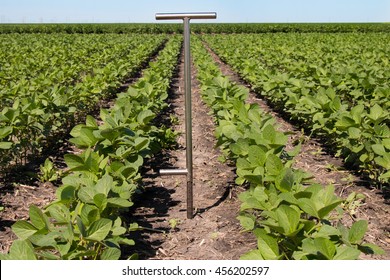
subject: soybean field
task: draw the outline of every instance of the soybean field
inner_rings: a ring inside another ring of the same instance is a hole
[[[165,168],[181,168],[185,167],[183,41],[181,24],[107,24],[37,25],[0,25],[0,259],[105,260],[130,259],[202,259],[323,260],[390,259],[390,32],[387,24],[194,24],[191,41],[194,172],[194,218],[186,219],[186,196],[184,176],[159,176],[159,170]]]

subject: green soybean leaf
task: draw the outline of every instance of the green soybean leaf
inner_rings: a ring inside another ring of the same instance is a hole
[[[117,248],[106,248],[101,255],[101,260],[118,260],[120,258],[121,254],[121,250]]]
[[[82,237],[86,237],[87,235],[86,228],[81,218],[82,217],[77,216],[76,219],[77,226],[79,230]]]
[[[294,173],[291,168],[285,168],[280,174],[280,175],[276,181],[276,187],[282,192],[290,192],[294,184],[295,180]]]
[[[144,110],[139,113],[137,117],[137,122],[141,124],[147,124],[151,120],[155,118],[155,114],[150,110]]]
[[[260,202],[263,202],[268,201],[268,196],[266,192],[264,187],[259,187],[261,186],[257,187],[253,190],[253,194],[252,194],[254,198]]]
[[[97,128],[98,128],[98,126],[97,122],[95,118],[89,115],[87,115],[86,120],[86,124],[88,127]]]
[[[134,246],[135,244],[134,240],[126,238],[120,238],[118,241],[119,244],[130,246]]]
[[[312,199],[306,198],[301,198],[299,199],[298,200],[298,204],[301,209],[311,216],[319,218],[319,215],[317,211],[317,207]]]
[[[95,194],[96,196],[96,190],[94,187],[90,186],[86,187],[81,187],[79,191],[78,192],[78,196],[81,201],[85,203],[93,204],[95,202],[93,201]]]
[[[73,127],[70,133],[70,135],[74,137],[78,137],[80,136],[80,132],[83,127],[86,127],[82,124],[78,124],[80,125],[75,125],[77,126]]]
[[[280,159],[280,158],[273,154],[271,154],[267,157],[266,164],[266,169],[268,174],[273,175],[279,175],[281,171],[282,171],[284,167],[282,162]]]
[[[112,235],[114,236],[118,236],[122,235],[126,233],[126,228],[120,226],[118,227],[114,227],[112,230]]]
[[[222,128],[222,134],[231,139],[235,141],[236,141],[240,138],[242,138],[242,134],[238,132],[237,127],[235,125],[231,124],[227,125],[224,125]]]
[[[32,243],[37,246],[42,247],[51,247],[55,248],[56,245],[58,240],[61,240],[61,236],[59,233],[55,232],[50,232],[47,234],[36,234],[30,237],[29,240]]]
[[[325,238],[319,237],[321,238],[315,238],[314,241],[314,245],[319,252],[325,257],[329,260],[333,259],[334,256],[336,252],[336,248],[334,244],[329,240]]]
[[[359,257],[361,253],[361,251],[357,249],[351,247],[345,246],[339,246],[341,247],[337,247],[337,251],[336,254],[333,259],[336,260],[357,260]]]
[[[331,211],[335,209],[338,205],[342,203],[342,200],[337,197],[334,193],[334,186],[327,186],[318,192],[314,197],[314,199],[318,201],[317,205],[318,217],[321,219],[325,218]]]
[[[114,183],[113,179],[110,175],[106,174],[99,180],[95,186],[95,189],[97,193],[100,193],[105,195],[107,197],[111,189],[114,185]]]
[[[43,229],[49,227],[47,226],[48,222],[47,217],[43,214],[42,210],[37,207],[38,206],[32,205],[31,205],[29,209],[29,215],[31,223],[38,229]]]
[[[149,140],[148,138],[140,137],[139,137],[134,140],[135,148],[139,151],[143,150],[147,148],[149,144]]]
[[[270,143],[274,143],[276,138],[276,133],[275,129],[273,125],[268,125],[263,129],[262,134],[262,135],[264,139],[269,141]]]
[[[11,148],[13,144],[12,142],[0,142],[0,149],[7,150],[7,149],[11,149]]]
[[[122,221],[120,217],[118,216],[114,222],[113,225],[114,229],[116,227],[120,227],[122,223]]]
[[[37,259],[35,254],[34,251],[33,247],[29,241],[23,240],[15,240],[12,245],[10,249],[9,258],[11,260],[35,260]]]
[[[69,141],[74,144],[78,147],[81,148],[92,147],[96,144],[98,140],[95,136],[93,132],[94,130],[93,128],[83,127],[82,127],[79,132],[79,136],[75,138],[71,138]]]
[[[252,217],[242,216],[238,216],[237,218],[240,222],[241,226],[246,230],[252,230],[254,228],[255,224],[254,219]]]
[[[325,224],[321,226],[320,230],[316,233],[314,234],[316,238],[317,237],[322,237],[330,239],[331,236],[337,236],[341,235],[340,231],[336,228]]]
[[[16,236],[21,239],[24,240],[28,238],[37,232],[38,232],[38,229],[30,223],[26,221],[17,221],[16,223],[12,225],[12,229]]]
[[[108,219],[104,218],[102,218],[92,223],[90,227],[87,230],[87,234],[86,239],[96,241],[102,241],[109,233],[111,229],[112,225],[112,221]]]
[[[50,253],[51,252],[44,251],[39,253],[41,254],[40,255],[41,259],[48,260],[60,260],[60,257],[58,255]]]
[[[276,210],[278,224],[283,228],[284,232],[285,235],[290,236],[294,234],[296,234],[298,227],[300,219],[300,213],[296,209],[286,205],[280,205]]]
[[[70,220],[70,214],[69,210],[65,205],[61,203],[57,203],[50,206],[49,206],[47,210],[49,211],[51,217],[55,219],[56,223],[68,223]]]
[[[249,147],[248,152],[248,159],[251,164],[255,164],[255,166],[264,166],[267,158],[266,154],[261,147],[254,145],[253,145]]]
[[[352,117],[355,121],[355,123],[360,125],[361,123],[362,117],[365,113],[364,114],[365,109],[363,105],[361,104],[360,104],[353,107],[350,112]]]
[[[96,205],[84,204],[86,205],[83,205],[80,215],[81,218],[84,225],[87,226],[88,226],[97,220],[100,219],[100,212]]]
[[[99,193],[100,194],[96,194],[93,198],[93,200],[95,204],[99,209],[102,213],[106,208],[107,204],[107,198],[105,194]]]
[[[343,130],[347,130],[348,128],[356,125],[356,124],[355,120],[349,117],[345,116],[344,116],[336,122],[335,126],[339,129]]]
[[[74,199],[75,198],[76,188],[75,186],[62,186],[57,189],[56,194],[60,201],[65,202],[65,203],[70,201]]]
[[[355,127],[350,127],[348,130],[349,138],[352,139],[359,139],[361,137],[362,133],[360,129]]]
[[[348,238],[352,244],[356,244],[360,243],[363,239],[368,227],[368,222],[365,220],[361,220],[356,222],[350,227]]]
[[[316,254],[318,250],[314,244],[314,239],[310,238],[304,238],[302,242],[302,251],[304,254],[305,255],[314,255]]]
[[[101,136],[105,138],[106,139],[110,140],[112,142],[117,139],[120,135],[120,133],[117,129],[109,128],[100,131]]]
[[[279,250],[277,240],[276,238],[268,234],[263,230],[259,229],[255,231],[256,238],[257,236],[257,241],[258,249],[265,260],[277,260],[279,257]]]
[[[108,198],[107,202],[111,207],[115,207],[126,208],[133,206],[134,203],[126,199],[121,198],[117,197],[113,198]]]
[[[373,120],[377,120],[382,116],[383,112],[383,110],[380,105],[376,104],[374,106],[370,108],[370,114],[368,116]]]
[[[341,200],[330,204],[318,210],[318,216],[320,219],[324,219],[329,213],[335,209],[337,209],[335,208],[343,202]]]
[[[378,178],[382,179],[385,179],[386,180],[390,178],[390,171],[384,173]],[[389,165],[390,166],[390,162],[389,161]],[[389,170],[390,168],[390,167],[389,167],[388,168]]]
[[[240,257],[240,260],[264,260],[264,259],[260,251],[261,250],[255,249],[257,250],[252,250],[244,254]]]
[[[374,159],[377,164],[381,166],[390,171],[390,153],[388,153],[382,156],[379,156]],[[385,176],[382,177],[386,178]]]
[[[385,156],[387,154],[383,145],[379,144],[375,144],[371,146],[371,147],[375,154],[382,156]]]
[[[239,138],[236,143],[234,143],[230,145],[230,149],[235,155],[240,156],[244,156],[248,155],[249,149],[249,143],[248,139]]]
[[[5,126],[7,127],[1,127],[0,130],[0,139],[4,138],[11,134],[13,130],[14,129],[10,126]]]
[[[358,245],[359,250],[362,252],[366,254],[370,254],[381,255],[385,254],[385,251],[383,249],[376,245],[374,244],[364,243],[360,245]]]
[[[71,170],[74,169],[84,166],[84,160],[80,156],[72,154],[67,154],[63,156],[65,157],[64,158],[65,162],[67,165]]]

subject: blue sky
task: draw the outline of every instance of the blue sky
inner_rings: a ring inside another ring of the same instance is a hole
[[[209,22],[390,22],[390,0],[256,0],[132,0],[0,0],[0,23],[54,23],[63,22],[67,23],[82,22],[90,23],[111,22],[156,22],[154,18],[156,12],[217,12],[218,19]]]

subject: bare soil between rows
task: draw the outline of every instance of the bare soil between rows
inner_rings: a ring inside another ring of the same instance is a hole
[[[170,107],[165,116],[161,116],[161,122],[171,118],[169,114],[175,115],[179,119],[172,127],[181,133],[178,139],[178,149],[171,151],[164,151],[154,158],[147,161],[143,176],[143,193],[136,198],[135,207],[129,215],[128,223],[136,222],[144,229],[133,233],[131,237],[136,241],[136,246],[128,248],[124,255],[129,256],[136,252],[140,259],[172,259],[177,260],[214,259],[221,260],[238,259],[244,253],[256,247],[256,240],[251,234],[243,232],[237,219],[240,205],[237,195],[245,189],[234,185],[234,168],[218,161],[219,153],[214,135],[214,122],[208,108],[201,100],[195,69],[192,74],[194,189],[194,198],[195,214],[193,219],[187,219],[186,206],[186,176],[160,176],[157,170],[169,168],[185,168],[184,109],[184,97],[183,58],[177,69],[177,74],[173,81],[169,101]],[[390,207],[389,202],[381,191],[374,188],[367,188],[366,183],[343,167],[342,161],[328,154],[321,143],[302,134],[300,130],[274,112],[266,103],[251,93],[248,102],[257,102],[264,111],[271,114],[276,118],[281,130],[292,132],[290,143],[299,138],[304,138],[301,153],[297,156],[295,166],[313,174],[313,180],[322,184],[334,184],[338,195],[345,197],[353,191],[362,193],[367,197],[360,208],[346,221],[347,225],[353,220],[366,219],[370,222],[366,240],[382,247],[386,253],[380,256],[362,256],[363,259],[390,259]],[[42,207],[54,199],[56,186],[49,184],[40,184],[28,177],[23,177],[21,172],[9,177],[0,179],[1,205],[5,208],[0,213],[0,252],[6,252],[16,236],[11,232],[10,227],[15,221],[28,218],[28,207],[33,204]],[[246,85],[235,72],[211,52],[224,74],[237,83]]]
[[[214,133],[215,128],[213,118],[209,113],[209,109],[201,100],[195,69],[192,72],[193,163],[194,177],[193,187],[195,214],[193,219],[187,219],[186,204],[186,176],[157,176],[158,168],[186,168],[186,157],[184,131],[184,73],[182,60],[178,70],[178,74],[173,85],[169,102],[173,114],[178,117],[178,124],[174,126],[175,130],[181,132],[178,142],[179,148],[164,155],[163,160],[154,158],[155,170],[145,176],[145,191],[134,214],[134,221],[143,227],[152,229],[140,232],[138,243],[133,251],[138,251],[141,259],[173,259],[177,260],[204,259],[212,259],[223,260],[238,259],[244,253],[256,247],[256,241],[251,234],[243,232],[237,219],[240,203],[236,195],[240,190],[234,184],[235,175],[233,168],[221,163],[218,159],[220,152],[215,148],[216,144]]]

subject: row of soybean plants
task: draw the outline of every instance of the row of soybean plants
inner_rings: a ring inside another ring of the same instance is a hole
[[[286,33],[291,32],[304,33],[313,32],[326,33],[341,32],[345,33],[352,32],[364,32],[368,33],[375,32],[390,32],[390,25],[387,23],[222,23],[200,24],[194,23],[192,26],[192,31],[198,34],[222,34],[234,34],[241,33],[245,34],[252,33]],[[131,33],[138,33],[159,34],[163,33],[170,34],[176,34],[184,32],[182,24],[129,23],[106,23],[102,24],[0,24],[0,33],[71,33],[93,34],[110,33],[124,34]]]
[[[0,36],[0,163],[0,168],[6,167],[11,163],[17,164],[26,162],[28,156],[34,156],[41,153],[44,148],[57,141],[66,134],[78,118],[85,117],[86,113],[95,109],[98,101],[108,96],[113,89],[117,88],[124,79],[136,73],[141,67],[158,49],[166,41],[166,36],[126,35],[89,35],[43,34],[9,34]]]
[[[69,139],[81,152],[77,154],[68,154],[63,157],[69,168],[62,179],[62,185],[56,190],[56,199],[42,210],[35,206],[29,207],[29,221],[17,221],[11,228],[19,239],[14,241],[8,254],[0,255],[0,259],[117,259],[130,255],[129,246],[134,245],[131,232],[138,229],[136,224],[126,225],[123,217],[130,215],[128,211],[133,204],[132,198],[137,191],[140,178],[140,168],[143,164],[144,159],[159,151],[163,147],[174,142],[175,133],[165,127],[156,127],[152,120],[167,106],[168,88],[177,63],[182,41],[175,35],[166,44],[165,48],[159,53],[156,61],[150,63],[149,68],[144,71],[143,76],[125,92],[119,94],[112,109],[101,109],[99,121],[88,115],[85,124],[76,125],[71,131],[73,138]]]
[[[260,94],[268,99],[279,109],[287,113],[315,135],[325,139],[335,150],[336,155],[343,157],[348,165],[358,169],[380,185],[387,185],[390,181],[390,64],[388,55],[390,48],[387,43],[390,38],[389,34],[310,34],[278,34],[213,36],[204,37],[221,58],[232,66]]]
[[[383,252],[375,245],[363,242],[368,225],[366,220],[355,221],[349,229],[341,223],[346,202],[334,194],[334,186],[324,186],[310,182],[309,177],[304,171],[292,168],[293,156],[298,152],[298,148],[289,152],[285,150],[288,135],[276,129],[276,122],[273,117],[264,113],[257,104],[247,104],[248,91],[245,87],[236,85],[223,75],[199,39],[193,41],[193,52],[201,87],[201,93],[204,100],[211,108],[215,118],[218,144],[226,158],[236,166],[236,183],[240,185],[244,184],[248,185],[248,190],[240,194],[241,206],[239,219],[244,230],[252,232],[257,238],[257,248],[243,255],[241,259],[357,259],[362,252],[370,254]]]

